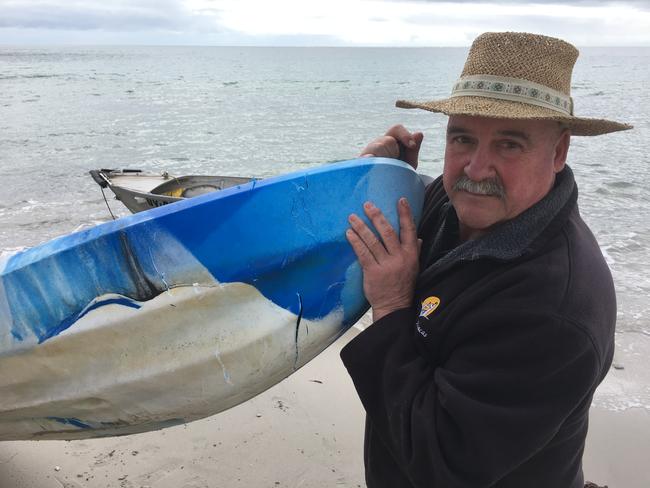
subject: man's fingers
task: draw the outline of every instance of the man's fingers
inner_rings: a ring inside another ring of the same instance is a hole
[[[404,147],[403,152],[403,160],[409,164],[415,169],[417,169],[419,157],[419,153],[420,149],[423,139],[423,133],[419,132],[415,132],[412,136],[410,143]]]
[[[364,210],[366,214],[379,234],[385,247],[389,254],[394,254],[401,249],[399,237],[392,226],[388,221],[380,210],[370,202],[366,202],[364,205]]]
[[[406,129],[403,125],[400,124],[392,126],[384,135],[392,137],[401,145],[405,147],[414,147],[415,143],[413,140],[413,134]]]
[[[364,203],[364,212],[378,233],[379,237],[355,214],[350,215],[349,220],[354,235],[352,239],[357,238],[353,245],[354,250],[360,258],[366,252],[371,255],[375,262],[380,263],[389,255],[397,255],[403,250],[409,250],[418,254],[420,244],[417,235],[417,230],[410,207],[406,198],[402,198],[397,202],[400,230],[400,236],[380,210],[370,202]],[[353,243],[348,235],[348,240]]]
[[[387,253],[386,249],[381,241],[377,237],[359,217],[354,214],[349,216],[349,222],[355,232],[372,254],[374,258],[378,263],[380,261],[385,257]]]
[[[368,248],[363,241],[353,229],[348,229],[346,232],[346,236],[357,257],[362,268],[366,269],[370,266],[377,263],[376,259],[374,257]]]
[[[371,142],[361,151],[360,156],[364,157],[370,154],[378,157],[399,158],[400,148],[398,142],[394,137],[386,135]]]
[[[417,243],[418,240],[417,235],[417,230],[408,200],[402,196],[397,203],[400,227],[400,239],[403,246],[408,247],[414,247]]]
[[[394,125],[387,131],[386,136],[394,137],[399,145],[399,158],[411,165],[414,169],[417,168],[419,152],[423,137],[423,133],[419,132],[412,133],[406,129],[403,125]]]
[[[394,125],[387,131],[385,135],[369,143],[360,153],[360,157],[370,157],[370,155],[378,157],[386,157],[400,159],[411,165],[415,169],[418,164],[419,151],[424,137],[421,131],[412,133],[402,125]]]

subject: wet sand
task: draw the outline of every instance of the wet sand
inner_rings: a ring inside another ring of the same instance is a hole
[[[585,478],[610,488],[650,488],[650,411],[642,408],[631,408],[624,411],[613,411],[602,409],[592,408],[590,415],[590,427],[587,439],[587,447],[583,458]]]
[[[339,358],[339,350],[359,331],[352,329],[317,358],[286,380],[246,403],[210,418],[156,432],[116,438],[79,441],[28,441],[0,443],[0,488],[99,488],[112,487],[127,488],[316,487],[363,487],[363,410],[348,376]],[[647,460],[650,449],[650,412],[640,408],[616,412],[594,407],[585,458],[585,474],[587,479],[612,488],[646,488],[650,486],[650,464]]]

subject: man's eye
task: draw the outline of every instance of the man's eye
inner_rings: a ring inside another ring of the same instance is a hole
[[[522,149],[522,145],[517,142],[513,141],[502,141],[500,145],[503,149],[510,150],[517,150]]]
[[[453,142],[460,144],[469,144],[472,142],[470,138],[466,136],[457,136],[453,138]]]

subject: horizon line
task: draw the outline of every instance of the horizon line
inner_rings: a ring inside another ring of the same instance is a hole
[[[0,48],[13,47],[46,47],[50,48],[67,47],[173,47],[226,48],[305,48],[312,49],[316,48],[333,49],[371,49],[375,48],[382,49],[415,49],[448,48],[454,49],[469,48],[472,44],[462,45],[353,45],[305,45],[279,44],[275,45],[253,44],[147,44],[149,43],[137,44],[101,43],[66,43],[54,44],[45,42],[23,43],[16,44],[12,43],[4,43],[0,42]],[[579,48],[650,48],[650,44],[623,44],[621,45],[575,45]]]

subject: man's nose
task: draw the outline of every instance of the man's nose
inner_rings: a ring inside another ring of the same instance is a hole
[[[495,170],[492,163],[493,157],[488,146],[484,145],[478,144],[473,152],[469,154],[469,158],[464,168],[464,172],[472,181],[481,181],[495,176]]]

